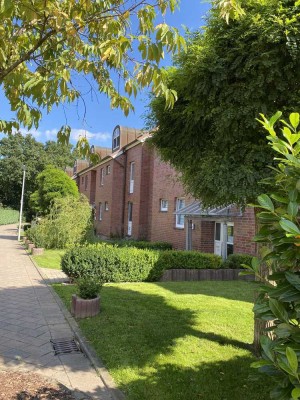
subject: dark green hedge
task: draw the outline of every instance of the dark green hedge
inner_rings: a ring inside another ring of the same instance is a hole
[[[223,268],[239,269],[242,268],[242,264],[251,265],[251,263],[253,256],[252,256],[248,254],[241,254],[235,253],[237,254],[233,254],[229,255],[227,259],[222,263]]]
[[[128,240],[116,240],[111,243],[119,247],[135,247],[139,249],[160,250],[172,250],[172,244],[171,244],[167,242],[150,242],[146,241]]]
[[[121,282],[146,281],[159,256],[159,252],[144,250],[133,248],[120,248],[113,246],[102,244],[98,244],[85,247],[77,247],[70,250],[63,256],[61,265],[64,272],[73,279],[79,278],[88,275],[92,275],[97,276],[102,282]]]
[[[90,245],[83,247],[76,247],[66,252],[62,259],[62,270],[70,277],[74,279],[89,275],[90,276],[97,276],[102,282],[120,282],[149,281],[158,280],[161,276],[164,270],[175,268],[220,268],[222,261],[220,257],[213,254],[208,254],[192,251],[162,251],[144,250],[131,247],[127,247],[121,248],[101,243],[103,244]]]
[[[222,267],[222,258],[214,254],[208,253],[201,253],[197,251],[179,251],[174,250],[170,251],[161,252],[158,260],[154,268],[151,272],[149,278],[151,280],[156,280],[160,278],[164,271],[172,268],[177,269],[217,269]]]

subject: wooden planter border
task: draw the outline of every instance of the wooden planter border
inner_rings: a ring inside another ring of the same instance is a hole
[[[100,309],[100,297],[98,296],[97,298],[91,299],[82,299],[75,294],[72,295],[71,308],[71,314],[76,317],[79,318],[83,318],[96,316],[99,313]]]
[[[243,269],[171,269],[165,271],[159,281],[200,281],[205,280],[226,281],[239,280],[250,281],[254,281],[254,276],[250,275],[243,276],[239,276],[239,272],[244,271]]]

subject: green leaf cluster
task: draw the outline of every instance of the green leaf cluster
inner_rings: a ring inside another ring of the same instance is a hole
[[[78,188],[75,181],[70,178],[65,172],[52,166],[48,166],[36,177],[37,183],[37,189],[30,197],[30,201],[32,209],[39,213],[43,215],[48,214],[51,206],[54,200],[58,198],[73,197],[78,199],[79,195]]]
[[[67,195],[63,197],[57,197],[53,199],[47,215],[39,220],[37,224],[29,229],[26,234],[33,242],[38,247],[44,247],[48,249],[60,249],[76,245],[84,242],[92,227],[92,211],[87,198],[83,195],[79,196],[73,196]]]
[[[219,9],[211,9],[206,28],[189,35],[187,42],[187,52],[177,57],[176,67],[168,69],[169,84],[177,93],[178,99],[172,110],[167,110],[164,98],[152,99],[147,121],[153,129],[153,140],[164,160],[169,161],[182,175],[182,179],[188,191],[201,200],[205,206],[217,206],[234,203],[245,204],[249,201],[253,202],[262,190],[258,183],[273,172],[267,167],[273,163],[273,154],[255,120],[261,111],[269,117],[281,109],[286,117],[300,105],[300,47],[291,47],[291,41],[299,43],[300,37],[300,4],[296,5],[294,1],[274,0],[252,0],[241,2],[246,15],[228,24],[219,15]]]
[[[266,246],[267,250],[261,259],[254,258],[251,265],[246,267],[260,278],[261,264],[267,264],[269,268],[269,275],[264,283],[260,285],[259,295],[255,303],[254,310],[256,318],[267,321],[273,321],[274,325],[267,329],[273,333],[273,340],[265,336],[261,337],[262,353],[263,359],[252,366],[273,377],[276,383],[271,394],[272,398],[285,400],[296,399],[300,398],[300,371],[299,367],[300,353],[300,216],[299,208],[300,204],[300,189],[299,185],[300,177],[300,134],[299,125],[300,117],[298,113],[291,113],[288,120],[280,120],[282,112],[277,112],[272,118],[268,119],[262,114],[260,122],[267,131],[268,143],[277,156],[275,160],[274,175],[265,180],[268,193],[258,196],[258,204],[254,205],[258,211],[259,232],[253,240]],[[280,122],[280,132],[277,126]]]
[[[177,0],[163,0],[147,2],[105,0],[65,0],[55,1],[27,0],[0,0],[0,84],[15,116],[11,121],[0,120],[0,130],[5,133],[10,133],[13,128],[18,129],[21,125],[26,128],[38,127],[44,109],[49,113],[53,107],[63,103],[71,103],[82,97],[80,88],[75,86],[78,74],[85,75],[90,82],[91,90],[96,87],[99,92],[106,94],[110,100],[112,108],[121,108],[126,116],[133,107],[129,97],[137,94],[140,89],[151,86],[154,93],[165,96],[169,108],[174,104],[176,93],[167,86],[164,70],[159,67],[159,62],[165,57],[165,53],[176,54],[185,49],[185,42],[176,29],[164,23],[166,13],[175,11]],[[63,127],[59,133],[59,139],[63,142],[68,140],[70,127]],[[112,81],[115,75],[119,77],[117,85]]]
[[[36,190],[37,186],[36,177],[46,166],[50,164],[58,168],[64,169],[68,166],[73,166],[76,156],[71,145],[67,146],[58,145],[57,142],[49,141],[44,144],[38,142],[30,135],[23,135],[20,133],[14,133],[5,137],[0,140],[0,201],[3,205],[11,207],[19,210],[22,186],[23,165],[26,169],[24,201],[24,209],[29,219],[31,212],[29,205],[29,199],[31,194]]]

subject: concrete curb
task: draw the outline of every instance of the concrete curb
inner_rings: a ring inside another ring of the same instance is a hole
[[[31,261],[37,270],[39,274],[51,292],[54,298],[63,314],[80,346],[81,349],[88,359],[94,368],[97,374],[104,384],[113,400],[125,400],[125,395],[117,387],[111,376],[101,360],[100,360],[95,351],[89,344],[88,342],[81,332],[79,327],[77,323],[70,313],[66,308],[64,304],[60,298],[51,286],[47,282],[47,276],[43,273],[42,269],[37,265],[29,253],[27,253]]]

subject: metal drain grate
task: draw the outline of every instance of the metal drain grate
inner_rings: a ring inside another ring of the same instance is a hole
[[[55,355],[72,353],[77,352],[75,353],[81,352],[81,351],[78,345],[74,339],[51,339],[50,341],[53,347],[55,354]]]

